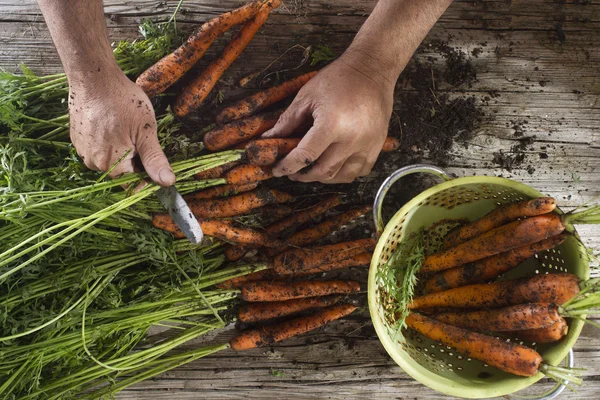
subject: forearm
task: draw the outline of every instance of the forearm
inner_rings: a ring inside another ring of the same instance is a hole
[[[69,80],[70,84],[85,87],[87,83],[100,79],[109,78],[120,71],[116,63],[110,44],[103,12],[102,0],[77,1],[59,0],[37,0],[39,4]]]
[[[354,39],[347,52],[359,64],[380,75],[385,80],[395,82],[398,77],[419,45],[432,27],[452,2],[452,0],[379,0],[373,11]]]

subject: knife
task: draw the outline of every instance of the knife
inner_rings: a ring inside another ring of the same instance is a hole
[[[188,205],[181,195],[174,186],[160,188],[156,193],[159,200],[171,216],[176,224],[180,228],[191,243],[198,244],[202,242],[203,238],[203,232],[199,223],[191,211]]]

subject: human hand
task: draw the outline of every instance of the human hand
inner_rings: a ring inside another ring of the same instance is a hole
[[[390,79],[383,73],[373,70],[375,62],[370,62],[367,55],[348,51],[338,59],[322,70],[303,87],[287,110],[283,113],[274,127],[263,135],[263,137],[284,137],[290,135],[312,117],[313,121],[312,126],[296,148],[277,164],[273,170],[275,176],[287,175],[290,179],[303,182],[319,181],[323,183],[349,183],[359,176],[365,176],[370,172],[377,159],[386,137],[393,104],[393,94],[395,79]],[[314,163],[307,172],[300,170]]]
[[[71,141],[87,167],[94,170],[107,171],[129,150],[129,154],[111,171],[110,176],[114,178],[126,173],[138,171],[134,157],[138,155],[145,170],[151,179],[161,185],[168,186],[175,183],[175,176],[163,151],[160,146],[157,135],[157,126],[153,106],[145,93],[118,69],[104,76],[111,76],[110,80],[103,79],[80,81],[70,86],[69,100],[70,128]]]

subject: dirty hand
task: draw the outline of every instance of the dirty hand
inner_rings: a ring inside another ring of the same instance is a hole
[[[273,172],[275,176],[287,175],[290,179],[304,182],[319,181],[325,183],[349,183],[359,176],[365,176],[370,172],[378,156],[386,137],[393,104],[393,93],[395,80],[386,79],[375,71],[364,54],[347,51],[338,59],[322,70],[301,89],[288,109],[283,113],[274,127],[262,137],[281,137],[288,136],[312,118],[312,126],[296,148],[275,166]],[[306,171],[300,171],[311,164],[315,164]]]
[[[145,93],[119,70],[114,70],[110,80],[105,79],[91,80],[71,85],[69,95],[70,133],[71,141],[87,167],[94,170],[106,171],[118,161],[127,151],[131,150],[127,156],[118,164],[110,174],[111,177],[117,177],[125,173],[137,171],[134,157],[138,155],[145,170],[152,180],[163,186],[173,185],[175,177],[167,159],[159,144],[155,116],[153,107]]]

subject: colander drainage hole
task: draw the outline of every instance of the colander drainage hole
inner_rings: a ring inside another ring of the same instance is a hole
[[[480,373],[476,376],[481,379],[488,379],[492,377],[494,375],[489,372],[485,371]]]

